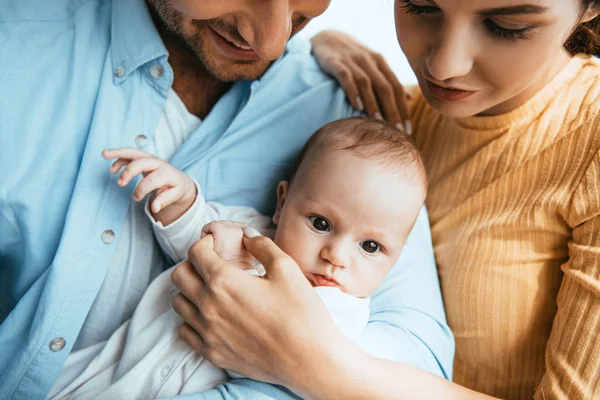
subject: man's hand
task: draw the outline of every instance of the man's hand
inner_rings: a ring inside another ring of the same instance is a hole
[[[247,270],[254,269],[256,259],[248,252],[243,243],[243,239],[244,235],[243,230],[247,224],[233,221],[214,221],[205,225],[202,230],[201,239],[210,234],[214,241],[214,250],[221,259],[234,265],[243,270]]]
[[[186,323],[179,329],[181,338],[217,366],[228,369],[257,380],[281,384],[298,391],[315,380],[311,374],[329,364],[319,361],[324,357],[342,353],[339,349],[347,340],[335,326],[324,305],[295,262],[269,239],[262,236],[247,238],[254,235],[246,228],[245,246],[252,255],[264,265],[267,273],[263,279],[256,278],[220,258],[215,251],[215,241],[210,233],[190,248],[187,261],[178,266],[172,273],[172,280],[182,293],[174,299],[173,307]]]
[[[133,195],[134,200],[141,201],[146,195],[151,194],[150,203],[150,209],[156,220],[166,226],[178,219],[193,205],[197,195],[196,185],[188,175],[174,167],[167,162],[144,151],[132,148],[106,149],[101,153],[105,159],[117,159],[110,168],[110,173],[117,173],[125,166],[116,184],[122,187],[126,186],[136,176],[141,174],[145,177],[137,186]]]

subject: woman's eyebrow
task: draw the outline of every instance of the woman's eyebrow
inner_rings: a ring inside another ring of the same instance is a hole
[[[531,14],[541,14],[545,13],[549,9],[546,7],[535,5],[519,5],[517,6],[512,6],[495,8],[483,10],[478,13],[484,16],[512,15]]]
[[[545,13],[548,9],[547,7],[536,5],[530,4],[521,5],[500,7],[481,10],[479,14],[487,17],[491,16],[506,15],[537,14],[541,14]],[[438,7],[438,6],[434,0],[424,0],[433,6]]]

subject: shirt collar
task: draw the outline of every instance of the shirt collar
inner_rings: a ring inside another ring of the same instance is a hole
[[[168,52],[155,26],[145,0],[112,0],[112,19],[111,38],[112,66],[115,73],[115,83],[119,83],[126,79],[134,70],[147,63],[160,57],[166,57]]]
[[[168,57],[168,52],[156,28],[145,0],[112,0],[113,7],[111,36],[112,66],[114,74],[114,82],[118,84],[125,80],[134,70],[147,63],[161,57]],[[310,42],[304,38],[297,35],[288,42],[285,53],[311,53]],[[258,81],[262,80],[283,58],[283,56],[274,62],[274,63]]]

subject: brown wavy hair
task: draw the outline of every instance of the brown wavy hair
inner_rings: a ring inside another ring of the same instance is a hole
[[[585,23],[580,23],[565,45],[567,49],[573,54],[582,53],[593,55],[600,57],[600,16],[597,17]],[[583,0],[585,12],[589,9],[598,9],[600,12],[600,0]]]

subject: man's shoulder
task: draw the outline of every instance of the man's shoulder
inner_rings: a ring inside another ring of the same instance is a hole
[[[0,24],[8,23],[29,22],[54,22],[67,21],[73,18],[82,7],[96,7],[103,4],[112,2],[109,0],[8,0],[6,4],[1,6],[3,11],[0,14]]]
[[[283,56],[277,60],[260,80],[260,85],[273,101],[285,102],[290,101],[296,101],[300,104],[302,98],[312,103],[315,107],[326,104],[336,109],[337,118],[353,115],[357,113],[347,101],[345,94],[337,81],[322,70],[312,54],[309,40],[304,38],[293,38],[289,43]]]
[[[286,81],[286,89],[292,84],[300,90],[305,90],[315,86],[324,85],[328,85],[334,88],[338,89],[339,85],[332,77],[323,72],[315,58],[313,57],[309,40],[304,38],[293,38],[288,44],[282,57],[274,63],[260,80],[262,84],[269,85],[275,84],[279,85],[282,81]]]

